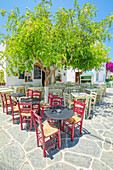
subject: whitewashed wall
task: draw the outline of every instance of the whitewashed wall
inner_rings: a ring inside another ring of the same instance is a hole
[[[14,76],[12,75],[8,77],[7,73],[6,75],[6,84],[7,86],[16,85],[27,84],[25,85],[30,84],[35,85],[42,84],[42,79],[33,79],[34,75],[34,71],[31,71],[32,74],[32,78],[33,82],[25,82],[25,79],[19,79],[18,76]],[[8,66],[8,62],[6,62],[6,66]],[[41,74],[41,76],[42,76],[42,75]]]
[[[94,82],[104,82],[105,81],[106,69],[106,64],[104,64],[104,67],[103,65],[99,71],[95,71],[93,68],[92,72],[94,73]],[[98,79],[97,77],[98,75]]]
[[[75,82],[75,71],[73,69],[69,69],[68,71],[67,69],[67,81]]]

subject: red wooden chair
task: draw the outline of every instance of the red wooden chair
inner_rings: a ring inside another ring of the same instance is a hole
[[[45,158],[46,154],[46,149],[58,143],[58,147],[60,150],[61,146],[61,140],[60,133],[60,129],[59,129],[54,125],[49,122],[48,122],[44,124],[42,124],[42,118],[35,113],[37,112],[31,111],[31,113],[34,124],[36,132],[37,140],[37,147],[39,147],[39,141],[42,144],[43,148],[43,155]],[[54,141],[54,139],[58,139],[58,141],[48,146],[46,146],[46,142],[47,143],[51,141]],[[39,124],[39,128],[37,128],[37,123]],[[46,138],[49,138],[47,141]]]
[[[18,105],[15,101],[15,105],[13,104],[14,102],[12,100],[11,96],[9,96],[10,102],[12,113],[13,120],[13,124],[15,124],[15,120],[20,119],[19,108],[18,109]]]
[[[33,98],[33,90],[32,89],[28,89],[27,92],[27,96],[21,97],[20,96],[20,100],[22,100],[28,98]]]
[[[32,89],[28,89],[27,92],[27,97],[29,97],[33,98],[33,90]]]
[[[41,93],[43,92],[39,91],[34,91],[33,89],[33,93],[31,94],[33,94],[33,98],[36,98],[34,97],[41,99]],[[38,113],[40,113],[40,103],[35,103],[37,104],[33,104],[33,110],[38,110]]]
[[[44,112],[46,109],[51,107],[51,98],[55,97],[54,96],[53,94],[49,93],[48,98],[48,103],[41,103],[40,106],[40,113],[42,113],[42,118],[43,120]]]
[[[73,142],[74,138],[74,134],[78,132],[79,130],[81,135],[82,133],[82,126],[84,114],[85,108],[85,104],[86,106],[85,102],[84,105],[82,102],[74,100],[74,103],[73,112],[76,114],[72,116],[72,117],[65,120],[63,120],[63,132],[64,130],[65,125],[68,129],[69,130],[71,131],[71,139]],[[76,129],[75,133],[74,130],[74,129]],[[71,124],[72,128],[70,126]]]
[[[10,101],[9,99],[8,101],[8,97],[10,97],[5,95],[7,94],[1,93],[0,93],[2,101],[3,113],[5,112],[5,108],[6,110],[6,114],[8,114],[8,108],[11,108]],[[13,102],[13,105],[16,105],[16,102]]]
[[[43,92],[39,91],[34,90],[36,91],[34,91],[33,89],[33,97],[37,97],[37,98],[41,99],[41,93]]]
[[[2,102],[3,113],[5,113],[6,106],[5,103],[4,94],[2,93],[0,93]]]
[[[51,107],[56,106],[62,106],[63,98],[57,97],[55,96],[51,98]],[[53,121],[52,117],[50,120],[48,116],[47,118],[47,121],[52,122],[50,123],[58,124],[58,122]]]
[[[58,97],[54,97],[52,98],[51,99],[51,107],[54,106],[62,106],[63,98]]]
[[[31,114],[32,106],[32,102],[28,103],[19,103],[18,101],[18,105],[20,117],[21,129],[22,131],[23,129],[23,123],[29,123],[30,125],[30,130],[32,130],[32,119]]]

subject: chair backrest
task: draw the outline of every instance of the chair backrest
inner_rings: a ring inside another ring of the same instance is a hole
[[[96,102],[97,93],[95,92],[91,92],[90,97],[91,97],[91,101],[94,100],[92,101]]]
[[[25,102],[21,103],[18,102],[19,113],[21,114],[22,113],[27,113],[25,114],[30,113],[31,113],[32,107],[32,102],[28,103],[23,103]]]
[[[33,98],[33,90],[32,89],[28,89],[27,92],[27,97],[29,97]]]
[[[35,97],[41,99],[41,93],[43,92],[39,91],[36,90],[35,92],[33,89],[33,97]]]
[[[13,108],[13,104],[11,96],[9,96],[10,103],[12,112],[14,112]],[[15,101],[15,103],[16,103],[16,102]]]
[[[42,118],[38,115],[37,115],[36,111],[31,110],[31,115],[34,123],[36,134],[38,138],[38,139],[41,143],[41,145],[43,141],[43,144],[45,142],[44,137],[44,133],[43,129]],[[37,123],[39,124],[39,128],[41,133],[41,137],[38,132]],[[42,137],[42,140],[41,139]]]
[[[10,97],[9,96],[8,94],[7,97],[5,93],[3,93],[3,100],[4,100],[6,105],[8,105],[7,100],[9,99],[6,99]]]
[[[82,120],[84,115],[85,107],[86,104],[79,101],[74,100],[74,103],[73,112],[78,113],[76,114],[81,115],[81,120]]]
[[[90,99],[90,96],[87,96],[84,103],[86,104],[85,108],[86,106],[88,108],[89,103]]]
[[[62,97],[62,93],[63,93],[61,88],[60,90],[57,86],[57,89],[53,88],[54,89],[49,89],[49,92],[55,96],[57,96]]]
[[[53,94],[49,93],[48,96],[48,103],[51,104],[51,99],[55,96]]]
[[[65,108],[66,106],[70,106],[68,107],[71,108],[71,102],[72,98],[71,94],[65,93],[63,93],[64,104]]]
[[[54,106],[62,106],[63,98],[58,97],[54,97],[52,98],[51,99],[51,107]]]
[[[4,95],[3,93],[0,93],[2,102],[3,107],[5,103],[4,104],[5,100]]]

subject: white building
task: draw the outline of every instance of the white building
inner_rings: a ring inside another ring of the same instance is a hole
[[[34,62],[34,67],[33,71],[31,71],[30,75],[27,71],[22,74],[19,74],[15,76],[11,75],[9,78],[5,71],[5,78],[6,86],[17,85],[25,84],[40,85],[44,85],[45,78],[45,74],[44,73],[37,64],[37,62]],[[55,74],[57,78],[57,81],[65,82],[69,81],[73,82],[77,82],[78,80],[78,76],[79,72],[77,70],[69,69],[69,70],[65,68],[63,69],[61,69],[57,70]],[[83,74],[90,74],[90,72],[93,76],[93,83],[96,82],[101,82],[105,81],[106,69],[105,65],[99,72],[95,71],[94,69]],[[0,61],[1,62],[2,62],[5,68],[8,66],[8,62]],[[0,46],[0,51],[4,51],[5,50],[5,46],[1,45]],[[50,83],[54,83],[54,75],[52,75],[50,82]],[[1,66],[0,69],[2,69]]]

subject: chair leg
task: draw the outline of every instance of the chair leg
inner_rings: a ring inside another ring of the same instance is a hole
[[[42,120],[43,120],[44,108],[42,108]]]
[[[74,126],[76,125],[72,124],[71,137],[71,141],[75,140],[74,139]]]
[[[8,116],[8,107],[6,105],[6,113]]]
[[[38,112],[40,115],[40,104],[38,104]]]
[[[37,147],[39,147],[39,140],[37,135]]]
[[[30,125],[30,132],[32,129],[32,118],[31,116]]]
[[[47,117],[47,122],[49,122],[49,117]]]
[[[20,120],[21,126],[21,130],[23,130],[23,123],[22,116],[20,116]]]
[[[5,107],[3,105],[3,113],[5,113]]]
[[[14,115],[12,115],[13,117],[13,124],[15,124],[14,117]]]
[[[43,142],[43,156],[46,157],[46,155],[45,144]]]
[[[61,138],[60,133],[60,129],[58,129],[58,148],[61,149]]]
[[[81,122],[80,129],[80,134],[82,134],[82,124]]]
[[[63,119],[63,133],[64,131],[65,121]]]

